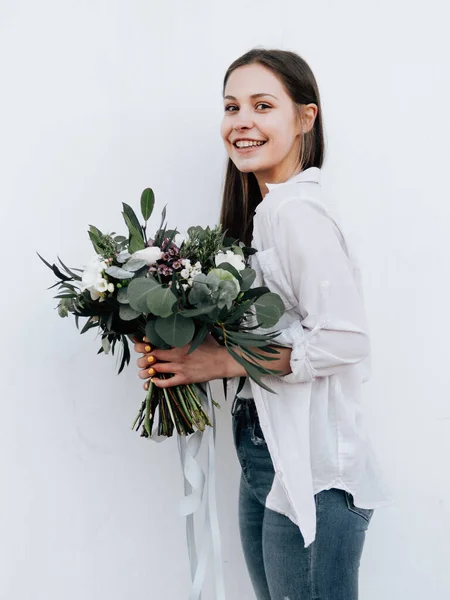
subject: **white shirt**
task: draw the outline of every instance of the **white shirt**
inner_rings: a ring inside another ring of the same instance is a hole
[[[368,509],[383,506],[390,502],[389,492],[385,484],[364,427],[361,405],[361,385],[370,375],[370,345],[360,273],[355,256],[322,196],[320,168],[310,167],[281,184],[266,184],[269,191],[258,206],[254,217],[252,246],[259,251],[251,257],[251,264],[256,272],[255,286],[265,285],[281,296],[287,310],[273,329],[260,329],[259,332],[282,331],[275,341],[292,348],[290,363],[292,372],[284,376],[263,376],[262,380],[277,394],[266,391],[248,377],[239,397],[254,397],[262,431],[274,465],[275,475],[271,490],[266,499],[266,506],[289,517],[300,528],[306,547],[314,541],[316,531],[315,494],[332,487],[345,490],[353,495],[356,506]],[[232,378],[229,382],[233,395],[240,378]]]

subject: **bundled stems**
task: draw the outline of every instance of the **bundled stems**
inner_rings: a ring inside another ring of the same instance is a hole
[[[199,388],[194,384],[163,388],[159,388],[150,381],[148,391],[132,426],[137,431],[141,430],[142,437],[151,437],[156,409],[159,406],[158,435],[172,436],[175,428],[178,434],[185,436],[195,432],[195,429],[204,431],[206,426],[213,426],[208,415],[203,407],[199,393]],[[213,400],[214,406],[220,408],[219,404]]]

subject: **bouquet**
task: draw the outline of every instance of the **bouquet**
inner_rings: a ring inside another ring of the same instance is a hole
[[[257,251],[226,235],[219,226],[211,227],[191,226],[185,234],[166,227],[166,206],[162,212],[161,225],[151,238],[147,235],[147,223],[153,212],[155,199],[152,189],[146,188],[141,196],[142,225],[131,206],[124,203],[122,214],[128,231],[126,236],[103,232],[90,224],[88,234],[96,252],[85,269],[69,268],[58,258],[60,266],[48,262],[37,254],[59,279],[51,288],[58,286],[58,313],[62,318],[72,314],[79,329],[79,318],[86,318],[81,334],[97,327],[101,336],[101,346],[98,353],[113,353],[119,348],[119,374],[130,361],[129,340],[146,338],[154,347],[165,349],[189,345],[192,353],[210,333],[244,367],[249,377],[265,389],[272,391],[261,380],[261,375],[281,373],[255,362],[276,360],[277,350],[270,343],[280,332],[255,333],[256,328],[274,328],[285,309],[281,298],[266,287],[251,288],[257,274],[249,265],[250,256]],[[172,436],[175,430],[184,436],[213,425],[201,402],[204,392],[200,383],[159,388],[150,382],[147,392],[132,427],[146,437],[151,436],[158,413],[157,435]],[[245,381],[241,378],[238,393]]]

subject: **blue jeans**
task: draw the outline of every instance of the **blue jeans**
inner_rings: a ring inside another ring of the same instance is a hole
[[[265,507],[265,500],[271,488],[274,476],[274,467],[259,422],[253,399],[243,399],[236,396],[232,409],[233,436],[238,458],[242,469],[239,493],[239,525],[242,548],[257,600],[358,600],[358,573],[366,532],[374,510],[356,508],[349,492],[334,488],[320,492],[315,497],[317,520],[316,539],[308,548],[304,548],[304,540],[299,528],[286,516]]]

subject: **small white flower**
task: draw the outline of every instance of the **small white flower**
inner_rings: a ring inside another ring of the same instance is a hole
[[[184,270],[181,270],[180,274],[183,279],[188,279],[189,277],[189,271],[186,269],[182,269]]]
[[[132,254],[132,258],[133,258],[145,261],[148,266],[155,264],[159,260],[161,259],[163,253],[160,248],[156,246],[151,246],[153,247],[148,247],[137,251]]]
[[[245,264],[242,256],[231,251],[230,249],[225,252],[219,252],[215,257],[215,264],[217,268],[221,263],[226,262],[233,266],[238,271],[245,269]]]
[[[96,291],[102,293],[106,292],[108,289],[108,282],[106,279],[102,278],[100,278],[96,284],[95,287]]]
[[[107,288],[110,293],[114,292],[114,285],[113,283],[109,283],[107,287]]]
[[[102,257],[98,255],[95,255],[88,264],[82,274],[81,287],[81,291],[90,290],[91,300],[96,300],[100,298],[103,291],[106,291],[107,281],[102,276],[104,271],[108,266]]]

